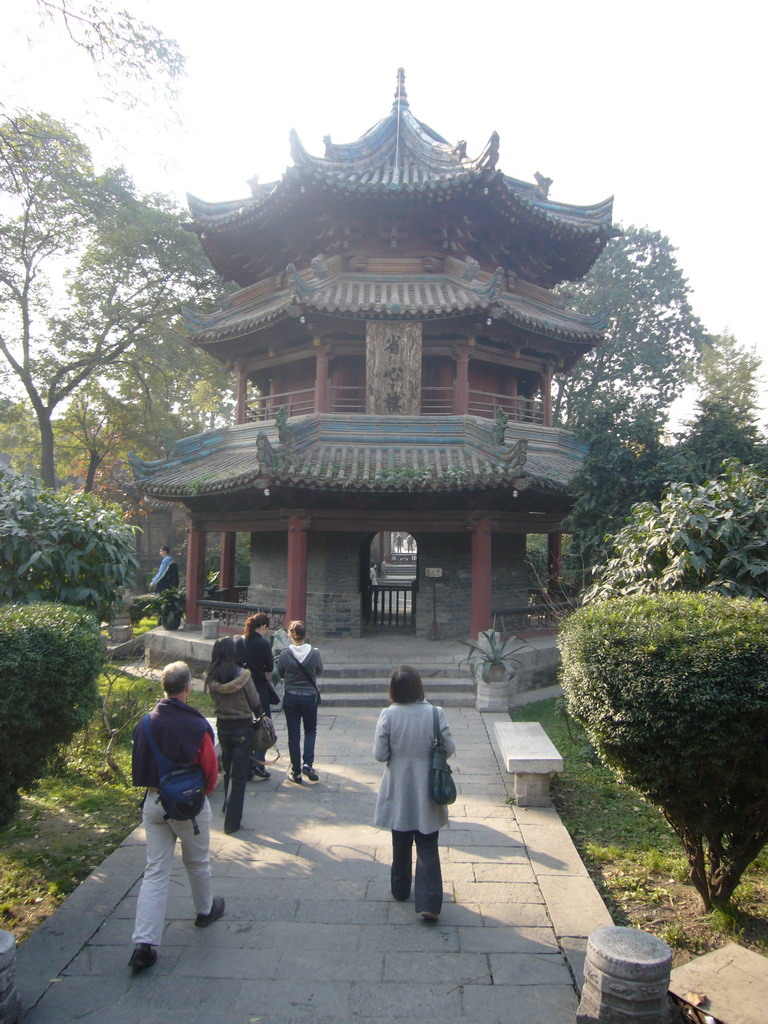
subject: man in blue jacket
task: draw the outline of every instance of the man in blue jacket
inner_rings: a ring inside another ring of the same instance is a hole
[[[192,820],[165,819],[163,806],[158,801],[159,772],[155,757],[144,731],[143,723],[139,722],[133,733],[132,781],[134,785],[146,787],[142,818],[146,833],[147,861],[138,899],[133,939],[135,947],[128,965],[137,971],[150,967],[156,962],[164,926],[168,890],[176,840],[180,839],[183,859],[189,880],[196,913],[195,926],[205,927],[224,915],[225,903],[222,897],[212,897],[209,852],[211,809],[207,799],[196,819],[199,832],[196,836]],[[206,781],[206,794],[210,794],[216,785],[218,772],[217,759],[213,743],[213,731],[203,715],[187,703],[191,687],[191,674],[185,662],[175,662],[166,666],[162,674],[162,684],[165,695],[151,713],[149,722],[152,738],[164,756],[176,764],[185,766],[198,765],[203,769]]]
[[[173,586],[178,586],[179,581],[178,574],[178,564],[171,558],[169,546],[165,545],[160,548],[161,562],[157,572],[150,584],[151,587],[155,587],[157,593],[161,593]]]

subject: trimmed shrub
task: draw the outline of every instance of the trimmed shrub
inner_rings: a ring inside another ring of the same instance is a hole
[[[12,819],[19,805],[19,789],[30,786],[44,774],[46,764],[60,744],[68,743],[75,733],[86,725],[98,707],[97,680],[104,660],[98,623],[90,612],[62,605],[39,603],[34,605],[8,605],[0,607],[0,719],[3,724],[3,741],[0,747],[0,825],[5,825]]]
[[[768,840],[768,603],[701,593],[669,593],[618,598],[584,606],[562,624],[559,641],[563,657],[562,678],[570,712],[584,725],[602,761],[623,780],[659,807],[682,842],[689,861],[691,880],[707,908],[727,904],[743,873]]]

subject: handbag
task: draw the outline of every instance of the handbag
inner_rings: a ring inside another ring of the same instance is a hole
[[[276,732],[271,718],[267,715],[263,713],[255,719],[253,725],[253,731],[252,750],[257,751],[265,751],[275,746],[277,742]]]
[[[437,708],[433,706],[433,724],[434,734],[432,742],[432,747],[430,777],[430,794],[433,801],[437,804],[443,806],[452,804],[456,801],[457,793],[450,766],[448,764],[447,758],[441,735],[438,712]]]

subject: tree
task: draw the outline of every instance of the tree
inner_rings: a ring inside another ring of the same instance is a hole
[[[658,411],[650,406],[638,408],[633,414],[622,415],[601,405],[584,417],[578,434],[589,446],[581,469],[573,484],[575,503],[566,525],[572,536],[567,556],[567,571],[580,588],[587,584],[595,566],[604,561],[610,549],[613,535],[621,528],[634,505],[639,501],[657,501],[661,493],[669,470],[667,450],[662,441],[662,420]]]
[[[150,85],[155,93],[160,88],[167,102],[174,94],[174,85],[184,72],[184,59],[176,42],[165,36],[153,26],[131,15],[125,10],[115,10],[109,0],[86,2],[82,0],[34,0],[40,16],[41,29],[54,24],[62,28],[76,50],[83,52],[90,60],[101,82],[111,96],[120,95],[130,106],[139,101],[142,86]]]
[[[711,478],[719,472],[725,459],[736,459],[744,464],[767,464],[766,442],[757,425],[760,359],[755,352],[742,347],[729,332],[719,336],[709,338],[703,350],[697,379],[699,394],[695,418],[688,424],[687,433],[682,436],[675,452],[681,478],[699,483]]]
[[[563,658],[563,681],[569,709],[584,725],[601,761],[616,772],[620,778],[658,806],[680,839],[690,864],[690,877],[706,908],[727,905],[744,871],[768,840],[768,604],[764,602],[706,594],[675,593],[624,597],[585,605],[563,623],[559,637]]]
[[[55,492],[45,488],[34,478],[19,477],[7,470],[0,470],[0,602],[33,603],[43,601],[56,601],[84,608],[107,620],[139,565],[134,557],[134,528],[126,522],[120,509],[95,497],[66,490]]]
[[[600,407],[617,415],[632,420],[641,409],[651,406],[662,418],[687,381],[705,336],[701,325],[691,309],[689,287],[679,268],[669,238],[647,228],[628,227],[620,237],[611,240],[582,283],[569,286],[562,292],[568,304],[582,313],[592,315],[608,312],[607,342],[581,358],[572,375],[556,377],[555,422],[578,431]]]
[[[169,200],[159,196],[139,198],[124,171],[111,171],[100,177],[93,172],[88,151],[67,127],[44,115],[16,119],[13,129],[0,128],[0,192],[3,202],[0,218],[0,354],[28,395],[40,431],[42,479],[48,487],[56,486],[53,415],[87,380],[117,372],[120,358],[133,349],[149,349],[178,325],[180,304],[211,288],[214,276],[195,236],[183,228],[182,217]]]
[[[658,506],[649,502],[636,505],[627,523],[613,539],[612,557],[596,570],[593,584],[585,595],[585,601],[632,594],[648,594],[679,590],[715,592],[730,596],[768,597],[768,477],[733,461],[726,464],[726,474],[702,485],[679,483],[671,484]]]

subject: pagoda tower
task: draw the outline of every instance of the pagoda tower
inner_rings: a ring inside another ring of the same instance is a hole
[[[420,636],[463,637],[491,627],[494,612],[527,603],[526,534],[549,534],[551,570],[555,573],[560,529],[572,503],[570,488],[584,451],[565,431],[552,427],[551,388],[553,373],[567,373],[581,356],[602,341],[604,321],[571,312],[553,290],[558,283],[583,278],[612,235],[612,199],[592,206],[565,205],[548,198],[549,181],[537,174],[533,184],[509,177],[497,168],[499,137],[495,132],[478,158],[468,157],[464,141],[452,145],[411,113],[401,69],[391,112],[355,142],[340,145],[326,138],[324,156],[311,156],[291,131],[292,165],[276,183],[252,182],[250,197],[214,204],[188,197],[194,228],[218,273],[239,287],[214,314],[184,311],[191,340],[238,375],[235,424],[184,440],[160,463],[134,463],[147,496],[186,504],[188,511],[187,622],[201,622],[205,535],[221,532],[224,577],[231,572],[234,536],[249,533],[252,569],[247,604],[306,620],[314,635],[360,637],[372,625],[371,542],[375,535],[413,536],[418,554],[406,626]],[[436,617],[427,583],[439,577]]]

